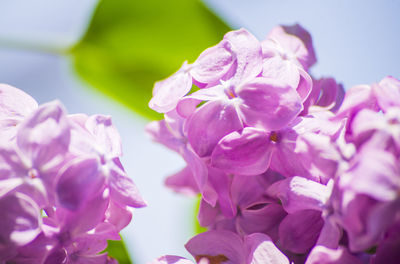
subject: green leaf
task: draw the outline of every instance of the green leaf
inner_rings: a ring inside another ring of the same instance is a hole
[[[177,71],[185,60],[193,62],[204,49],[219,42],[225,33],[230,30],[228,26],[218,18],[198,0],[103,0],[99,4],[86,34],[81,41],[71,51],[74,58],[74,64],[79,75],[94,87],[123,103],[132,109],[145,116],[154,119],[158,119],[162,116],[147,107],[152,94],[154,82],[167,77]]]
[[[118,241],[110,240],[108,240],[108,245],[106,249],[104,250],[109,254],[107,255],[117,260],[119,264],[131,264],[133,263],[130,258],[122,238]]]
[[[194,218],[192,219],[195,219],[194,226],[194,234],[196,235],[200,233],[206,232],[207,230],[207,228],[200,225],[198,220],[197,219],[198,214],[199,214],[201,198],[203,198],[200,196],[196,198],[195,208],[194,213]]]

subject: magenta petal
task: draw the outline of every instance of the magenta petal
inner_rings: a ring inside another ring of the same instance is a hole
[[[23,118],[25,117],[35,110],[38,106],[37,102],[29,95],[21,90],[6,84],[0,84],[0,119],[11,117],[18,117]]]
[[[68,149],[70,141],[70,126],[63,106],[57,101],[52,102],[41,105],[31,116],[25,119],[18,131],[17,136],[17,145],[25,156],[33,161],[34,165],[41,167],[46,163],[60,156],[64,156]]]
[[[187,121],[187,128],[188,140],[196,153],[201,157],[207,156],[211,154],[218,141],[226,135],[234,131],[242,129],[242,123],[233,104],[222,102],[224,101],[211,101],[198,108]]]
[[[261,45],[257,38],[250,33],[244,29],[228,32],[224,37],[231,45],[231,49],[236,56],[237,63],[237,67],[236,72],[234,77],[235,83],[241,83],[245,80],[249,80],[257,76],[262,70],[262,52]]]
[[[194,63],[190,72],[195,80],[201,83],[207,84],[212,83],[216,83],[225,76],[234,63],[235,57],[232,53],[230,48],[230,44],[226,40],[222,40],[220,43],[203,51]]]
[[[324,223],[320,212],[313,210],[305,210],[303,211],[299,211],[293,214],[287,215],[280,224],[279,229],[280,242],[283,248],[299,254],[305,253],[315,244],[317,240]]]
[[[285,179],[275,183],[268,188],[267,192],[270,196],[275,197],[281,200],[283,206],[288,213],[295,213],[295,212],[307,209],[312,209],[322,211],[323,207],[328,199],[330,195],[330,191],[328,187],[317,182],[301,177],[296,176],[294,177]]]
[[[316,245],[320,245],[334,249],[338,247],[340,240],[342,236],[342,230],[332,219],[334,218],[327,216],[329,217],[325,217],[325,221]]]
[[[149,103],[149,107],[158,112],[163,113],[169,112],[175,108],[179,100],[190,91],[192,84],[192,78],[189,73],[186,61],[179,70],[174,74],[166,79],[162,81],[156,82],[153,89],[153,96]]]
[[[351,116],[351,114],[360,110],[361,109],[367,109],[376,110],[378,109],[377,105],[377,101],[372,89],[371,86],[365,85],[359,85],[351,88],[347,91],[342,104],[338,110],[337,115],[340,119],[346,116]]]
[[[109,204],[109,194],[108,190],[103,188],[102,190],[97,191],[96,195],[93,195],[85,201],[78,210],[73,211],[59,207],[57,208],[56,215],[60,222],[60,226],[63,227],[63,230],[69,230],[71,237],[76,237],[83,234],[92,229],[96,227],[105,220],[105,214]]]
[[[290,34],[297,37],[302,41],[305,46],[307,50],[307,54],[306,56],[302,56],[298,58],[301,63],[305,69],[307,69],[317,62],[317,58],[316,60],[315,49],[314,51],[311,35],[303,27],[298,24],[294,24],[296,25],[286,26],[282,26],[282,27],[287,34]]]
[[[373,90],[375,95],[376,95],[379,106],[385,111],[386,111],[391,107],[400,107],[400,81],[393,77],[389,76],[381,80],[378,85],[373,86]]]
[[[203,196],[203,198],[212,204],[214,204],[214,200],[216,196],[215,192],[206,188],[207,179],[208,171],[207,167],[205,164],[197,155],[193,150],[185,146],[181,152],[182,156],[187,163],[192,173],[192,177],[197,186],[197,188]]]
[[[106,214],[107,218],[107,222],[112,224],[116,228],[118,232],[127,226],[130,222],[132,218],[132,213],[125,206],[121,206],[116,203],[112,201],[110,201]]]
[[[239,105],[239,108],[246,124],[251,126],[260,127],[269,130],[278,130],[289,124],[303,109],[301,99],[298,94],[293,88],[286,84],[272,79],[262,78],[257,78],[253,81],[245,84],[237,91],[238,96],[243,100],[243,103]]]
[[[298,93],[303,103],[306,101],[311,92],[313,86],[313,82],[311,77],[306,71],[301,68],[298,68],[298,69],[300,76],[300,80],[296,90]]]
[[[250,178],[248,177],[243,177],[240,175],[235,175],[233,178],[232,183],[230,187],[230,191],[232,198],[233,202],[241,208],[247,208],[252,206],[256,204],[260,204],[273,202],[273,199],[266,197],[265,192],[266,189],[269,185],[269,181],[273,181],[273,175],[268,175],[267,174],[255,175]]]
[[[44,264],[62,263],[66,263],[68,260],[67,253],[65,249],[61,248],[57,248],[57,250],[54,250],[47,256],[45,262],[44,260]]]
[[[271,238],[264,234],[260,233],[255,233],[244,237],[244,242],[246,247],[248,258],[247,263],[250,264],[278,264],[276,263],[283,264],[289,264],[289,260],[275,245],[272,241]]]
[[[194,264],[193,262],[184,258],[177,256],[169,255],[165,255],[147,264]]]
[[[95,137],[96,142],[101,148],[107,156],[117,157],[122,155],[121,144],[121,139],[117,129],[113,126],[112,121],[110,116],[98,115],[93,115],[88,118],[85,124],[86,129]]]
[[[269,166],[273,148],[270,146],[269,133],[263,130],[249,127],[243,129],[241,133],[237,132],[233,132],[222,138],[213,151],[211,157],[211,164],[212,166],[223,170],[228,173],[232,173],[244,175],[256,175],[265,172]]]
[[[198,217],[199,224],[204,227],[212,225],[215,221],[215,219],[217,215],[219,210],[215,207],[212,206],[207,202],[203,199],[200,200],[200,201]]]
[[[376,264],[397,264],[400,259],[400,251],[398,250],[400,247],[400,222],[397,222],[395,225],[390,228],[386,235],[384,240],[380,243],[378,248],[374,259],[371,263]]]
[[[111,198],[116,202],[124,206],[124,205],[133,207],[138,208],[146,206],[146,203],[141,196],[138,189],[134,183],[132,179],[131,179],[125,174],[121,174],[122,170],[117,170],[111,169],[109,182]]]
[[[308,264],[361,264],[362,262],[355,256],[350,253],[347,249],[343,247],[339,247],[338,249],[333,249],[327,248],[323,246],[317,246],[312,249],[305,263]]]
[[[3,250],[5,254],[5,251],[12,249],[13,246],[22,246],[32,241],[41,231],[41,222],[40,209],[36,203],[29,197],[20,193],[13,193],[0,198],[0,209],[1,213],[0,222],[0,256],[2,256]]]
[[[356,164],[351,171],[351,175],[345,175],[342,180],[342,186],[358,193],[362,193],[381,201],[393,201],[398,199],[398,191],[400,187],[399,176],[398,178],[399,173],[398,160],[389,152],[373,148],[374,149],[365,149],[360,153]]]
[[[349,249],[354,252],[367,250],[377,244],[383,234],[390,224],[392,224],[399,207],[398,203],[388,202],[379,202],[366,195],[355,195],[347,192],[345,199],[348,201],[341,215],[341,224],[346,231],[349,239]]]
[[[227,231],[219,230],[214,231],[210,231],[203,233],[197,235],[188,241],[185,247],[194,258],[198,261],[203,258],[207,259],[212,263],[235,264],[239,264],[246,263],[245,260],[246,258],[244,246],[242,239],[235,233]]]
[[[38,106],[37,102],[30,96],[24,92],[18,89],[8,85],[0,84],[0,127],[2,132],[7,129],[14,129],[16,125],[20,123],[23,119],[34,111]]]
[[[320,97],[318,101],[318,105],[324,107],[328,107],[335,104],[338,92],[338,85],[335,80],[336,79],[330,78],[322,78],[317,81],[316,85],[317,85],[321,87],[321,93]]]
[[[287,84],[295,89],[298,87],[300,80],[299,67],[295,64],[288,60],[284,60],[279,56],[274,56],[270,58],[265,58],[263,61],[263,71],[262,76],[265,77],[279,80]]]
[[[211,187],[216,193],[218,198],[218,202],[221,212],[225,217],[229,218],[233,218],[237,213],[237,209],[234,203],[233,203],[230,191],[230,187],[232,183],[232,180],[230,176],[226,174],[221,170],[216,169],[212,168],[208,168],[208,182]]]
[[[217,85],[212,87],[201,89],[191,94],[186,96],[180,100],[176,108],[178,113],[183,117],[188,117],[195,111],[198,104],[203,101],[210,101],[223,100],[227,98],[224,89],[223,85]]]
[[[177,173],[168,177],[165,181],[166,186],[172,189],[176,192],[184,194],[190,196],[196,196],[199,192],[199,190],[195,180],[194,179],[193,174],[189,166],[186,166],[186,167]]]
[[[74,259],[74,264],[97,264],[101,263],[108,264],[111,258],[107,256],[107,254],[103,253],[105,254],[89,255],[84,255],[76,254],[72,254],[71,259]],[[110,262],[114,264],[116,262]]]
[[[71,210],[78,210],[90,196],[98,192],[104,183],[104,176],[100,173],[99,168],[98,160],[95,158],[79,159],[77,158],[63,168],[58,177],[58,181],[56,185],[56,189],[58,200],[62,206]]]
[[[146,129],[147,134],[149,134],[153,141],[159,142],[174,151],[179,152],[180,147],[183,145],[181,138],[176,136],[174,132],[170,128],[167,123],[166,120],[161,120],[159,121],[153,121],[147,124],[145,129]]]
[[[257,208],[258,204],[257,203],[254,207],[250,207],[242,210],[240,215],[237,220],[237,223],[245,234],[250,234],[259,232],[266,233],[274,239],[278,240],[278,228],[280,223],[284,218],[287,214],[283,209],[281,205],[277,204],[268,204],[261,208]]]

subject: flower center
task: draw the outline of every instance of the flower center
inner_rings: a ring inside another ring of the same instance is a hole
[[[236,98],[237,96],[234,90],[234,86],[232,85],[230,86],[224,90],[225,93],[228,97],[230,99]]]
[[[31,168],[28,172],[28,176],[32,179],[34,179],[38,177],[39,175],[38,171],[34,168]]]
[[[279,139],[278,133],[277,133],[273,131],[274,132],[271,132],[269,139],[274,142],[277,143]]]

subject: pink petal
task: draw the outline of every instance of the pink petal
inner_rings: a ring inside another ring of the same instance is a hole
[[[181,193],[185,195],[195,197],[199,192],[198,186],[197,186],[196,182],[193,177],[193,174],[189,166],[186,166],[185,168],[178,172],[168,177],[165,181],[165,185],[170,188],[172,189],[176,192]]]
[[[169,112],[175,108],[179,100],[185,95],[189,92],[192,86],[192,78],[189,73],[186,61],[179,70],[174,74],[166,79],[162,81],[156,82],[153,89],[153,96],[149,103],[149,107],[158,112],[163,113]]]
[[[187,121],[187,130],[188,140],[194,150],[200,157],[209,156],[220,139],[231,132],[242,129],[242,123],[238,116],[237,112],[234,105],[220,101],[210,101],[199,108]]]
[[[237,92],[239,98],[243,100],[243,103],[239,105],[242,117],[247,125],[256,127],[260,127],[269,130],[279,130],[287,125],[302,111],[303,107],[298,93],[293,88],[282,82],[261,77],[243,85]]]
[[[281,200],[283,206],[288,213],[294,213],[303,210],[308,209],[312,209],[322,211],[330,195],[330,191],[328,187],[317,182],[301,177],[296,176],[294,177],[288,178],[275,183],[270,186],[267,191],[268,195],[275,197]]]
[[[76,158],[63,168],[63,169],[59,174],[56,189],[58,200],[62,206],[74,211],[79,209],[86,201],[91,196],[98,192],[104,184],[104,176],[100,173],[98,161],[96,158],[85,158],[87,159]]]
[[[234,63],[236,58],[232,53],[230,45],[227,40],[222,40],[220,43],[203,51],[194,63],[190,72],[195,80],[201,83],[207,84],[212,83],[216,83],[225,76]]]
[[[64,156],[68,149],[70,141],[70,126],[63,106],[57,101],[52,102],[41,105],[32,115],[24,120],[19,129],[17,135],[17,145],[26,158],[31,159],[36,167],[44,167],[45,164],[58,157]]]
[[[302,211],[299,211],[293,214],[289,214],[284,218],[279,227],[279,232],[280,242],[283,248],[291,251],[295,253],[301,254],[305,253],[314,246],[318,238],[324,223],[321,217],[321,213],[317,211],[313,210],[306,210]]]
[[[389,76],[381,80],[378,85],[373,86],[373,90],[375,95],[376,95],[379,106],[385,111],[391,107],[400,107],[400,81],[393,77]]]
[[[262,70],[262,51],[260,42],[250,33],[244,29],[240,29],[238,30],[229,32],[223,37],[231,44],[231,48],[236,57],[237,63],[237,67],[235,75],[233,78],[235,79],[235,83],[241,83],[245,80],[251,79],[257,76]]]
[[[270,146],[269,133],[267,133],[263,130],[254,128],[247,127],[242,130],[242,133],[237,132],[233,132],[224,137],[217,145],[211,155],[211,164],[212,166],[223,170],[228,173],[232,173],[244,175],[256,175],[265,172],[269,166],[273,148]]]
[[[117,129],[113,126],[112,121],[110,116],[98,115],[93,115],[88,118],[85,124],[86,129],[93,135],[98,145],[107,156],[114,157],[118,157],[122,155],[121,143],[121,139]]]
[[[189,252],[197,261],[203,258],[209,259],[211,263],[216,262],[216,263],[231,264],[238,264],[245,263],[245,258],[246,258],[243,241],[238,235],[232,232],[220,230],[210,231],[197,235],[188,241],[185,247]]]
[[[111,167],[110,174],[109,184],[110,190],[110,194],[112,199],[119,204],[123,206],[128,206],[138,208],[143,207],[147,205],[141,196],[138,189],[132,179],[129,178],[126,174],[121,171],[123,170],[117,170]]]
[[[333,249],[327,248],[323,246],[317,246],[313,248],[313,249],[310,253],[305,263],[308,264],[361,264],[362,262],[355,256],[350,253],[347,249],[343,247],[339,247],[338,249]]]
[[[264,234],[260,233],[255,233],[244,237],[244,242],[246,246],[248,257],[247,264],[274,264],[278,263],[281,264],[289,264],[289,260],[275,245],[272,241],[271,238]]]

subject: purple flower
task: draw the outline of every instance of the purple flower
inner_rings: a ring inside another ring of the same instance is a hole
[[[267,264],[271,263],[289,263],[288,259],[284,256],[282,252],[277,249],[271,240],[267,235],[256,233],[246,236],[242,239],[235,233],[227,231],[207,231],[209,232],[202,233],[192,238],[185,246],[188,251],[192,254],[196,261],[200,263],[201,259],[207,259],[210,263],[243,264],[250,264],[263,263]]]
[[[398,232],[400,196],[400,168],[397,164],[400,158],[400,81],[388,76],[377,84],[355,86],[345,93],[343,87],[332,78],[313,78],[307,72],[317,60],[310,35],[300,25],[275,27],[262,43],[244,29],[227,33],[219,44],[204,51],[192,65],[184,64],[180,70],[169,78],[156,84],[150,104],[152,108],[165,114],[165,119],[148,125],[148,131],[154,139],[180,154],[188,165],[165,181],[168,186],[179,192],[192,195],[201,194],[201,199],[198,218],[200,225],[208,228],[208,232],[197,235],[188,242],[186,247],[198,263],[390,263],[389,257],[398,258],[395,248],[399,245]],[[188,263],[191,261],[173,256],[164,256],[153,263]],[[193,83],[200,89],[190,93]]]
[[[23,119],[29,115],[38,108],[38,104],[32,97],[20,90],[11,86],[3,84],[0,84],[0,132],[3,138],[11,139],[15,137],[17,126],[21,123]]]
[[[119,134],[108,116],[97,115],[89,117],[82,114],[68,116],[60,102],[56,101],[37,106],[36,102],[29,96],[15,88],[0,85],[0,120],[4,134],[0,146],[0,205],[2,213],[0,223],[2,227],[0,233],[0,262],[23,263],[116,263],[106,253],[98,254],[106,248],[108,239],[116,240],[120,239],[119,233],[130,221],[132,216],[129,207],[144,207],[145,203],[132,180],[127,176],[119,159],[122,154]]]

